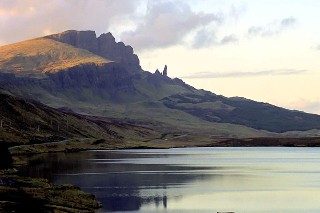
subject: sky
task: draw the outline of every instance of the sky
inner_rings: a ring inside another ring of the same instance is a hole
[[[45,0],[0,0],[0,46],[24,40],[69,30],[94,30],[99,35],[106,32],[110,32],[115,36],[117,41],[122,41],[132,46],[139,57],[143,69],[153,72],[157,69],[162,70],[164,65],[168,65],[168,76],[173,77],[178,77],[194,87],[211,91],[217,94],[229,97],[238,96],[269,103],[282,107],[320,114],[320,1],[316,0]]]

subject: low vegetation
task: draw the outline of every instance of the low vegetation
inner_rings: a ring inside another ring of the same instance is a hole
[[[0,174],[0,212],[6,213],[7,212],[51,212],[88,213],[93,212],[101,207],[101,204],[97,201],[93,195],[85,193],[75,186],[71,185],[51,185],[46,179],[36,179],[23,177],[13,174]]]
[[[55,41],[51,39],[40,38],[29,40],[0,47],[0,70],[3,70],[7,72],[13,72],[20,76],[38,75],[38,77],[44,77],[43,73],[50,72],[54,72],[62,70],[82,64],[92,63],[97,64],[103,64],[111,62],[106,59],[93,54],[86,50],[77,48],[70,45]]]

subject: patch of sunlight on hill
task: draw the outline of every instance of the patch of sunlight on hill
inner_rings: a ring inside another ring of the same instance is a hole
[[[57,72],[57,71],[83,64],[93,63],[99,65],[111,62],[111,61],[104,58],[96,55],[86,50],[74,47],[70,45],[55,41],[50,39],[42,38],[38,38],[29,40],[0,47],[0,70],[5,72],[28,73],[36,73]]]

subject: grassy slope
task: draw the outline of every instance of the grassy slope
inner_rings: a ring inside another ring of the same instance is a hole
[[[2,127],[0,127],[0,141],[18,145],[25,144],[30,144],[50,142],[73,139],[82,141],[85,143],[89,141],[84,141],[81,139],[93,139],[89,142],[100,139],[109,143],[120,143],[127,140],[129,138],[134,141],[156,137],[157,133],[147,128],[129,124],[122,122],[101,120],[100,118],[94,117],[88,117],[72,113],[64,112],[60,110],[57,110],[37,102],[20,99],[9,95],[0,94],[0,119],[2,122]],[[142,131],[145,135],[140,135]]]
[[[283,133],[289,131],[299,130],[302,131],[314,129],[320,129],[320,116],[296,111],[289,110],[271,105],[266,103],[262,103],[249,100],[242,98],[227,98],[222,96],[218,96],[211,93],[199,95],[191,94],[179,94],[167,97],[162,100],[163,104],[172,109],[180,110],[194,116],[210,122],[231,123],[245,126],[257,129],[261,129],[274,132]],[[296,135],[300,135],[298,131]],[[310,135],[313,132],[309,132]]]
[[[115,116],[118,119],[108,119],[101,117],[86,116],[54,109],[40,103],[21,99],[8,95],[0,94],[0,118],[2,121],[2,127],[0,127],[0,140],[13,145],[21,145],[15,148],[10,148],[12,154],[18,155],[25,153],[38,153],[56,151],[76,151],[90,149],[106,149],[143,147],[166,148],[170,147],[201,146],[214,143],[219,142],[221,138],[232,137],[240,138],[243,137],[263,137],[270,136],[271,134],[242,126],[229,124],[215,124],[207,122],[183,112],[166,108],[161,102],[143,102],[121,107],[110,106],[110,110],[120,109],[119,115]],[[101,112],[101,114],[106,114],[106,112]],[[121,112],[123,109],[125,113]]]
[[[76,65],[89,63],[102,64],[110,62],[109,60],[93,54],[86,50],[73,47],[73,46],[59,42],[50,39],[42,38],[37,38],[35,39],[29,40],[4,46],[0,47],[0,70],[11,71],[19,73],[22,75],[28,74],[31,75],[39,74],[47,72],[54,72],[68,68],[76,66]]]

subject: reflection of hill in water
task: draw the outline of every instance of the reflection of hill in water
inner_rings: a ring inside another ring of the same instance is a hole
[[[192,182],[214,178],[214,175],[205,171],[215,169],[211,167],[179,165],[179,162],[175,162],[176,154],[168,155],[161,155],[127,154],[122,154],[110,152],[85,152],[65,154],[63,153],[56,154],[40,155],[32,161],[28,168],[20,168],[25,175],[36,177],[48,178],[55,184],[71,183],[81,187],[84,191],[95,194],[97,199],[102,202],[104,210],[113,211],[118,211],[139,210],[142,205],[149,205],[153,203],[158,208],[166,208],[169,204],[170,199],[178,199],[182,195],[176,189],[182,186],[191,185]],[[192,193],[191,190],[184,193]]]

